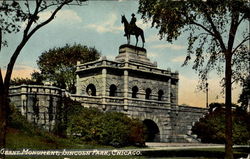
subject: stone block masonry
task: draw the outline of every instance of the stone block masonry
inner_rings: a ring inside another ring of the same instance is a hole
[[[76,72],[77,76],[77,94],[71,96],[76,100],[82,102],[83,106],[88,107],[96,107],[100,108],[104,111],[115,111],[122,112],[133,118],[138,118],[144,122],[148,130],[148,141],[167,142],[191,142],[195,141],[190,132],[193,123],[203,116],[206,110],[201,108],[186,107],[178,106],[178,85],[179,81],[178,76],[178,72],[173,72],[169,69],[165,70],[157,68],[156,62],[152,63],[147,57],[147,53],[146,49],[126,44],[119,47],[119,53],[114,62],[104,57],[96,61],[83,64],[78,63]]]
[[[96,61],[82,64],[78,62],[76,71],[77,77],[77,81],[76,86],[77,90],[76,94],[71,94],[70,97],[74,100],[81,102],[83,107],[96,107],[103,111],[114,111],[121,112],[132,118],[138,118],[144,123],[146,130],[147,141],[156,142],[199,142],[191,133],[192,124],[197,121],[205,114],[207,110],[202,108],[183,106],[178,106],[178,84],[179,86],[178,72],[173,72],[169,69],[165,70],[157,68],[157,64],[150,61],[147,57],[147,53],[146,49],[128,45],[121,45],[119,49],[119,53],[115,61],[108,60],[105,56]],[[64,90],[55,87],[45,86],[32,86],[23,85],[15,87],[11,87],[10,94],[10,99],[28,120],[42,126],[46,129],[51,130],[57,121],[56,117],[61,108],[59,106],[62,98],[65,94]]]
[[[65,90],[63,90],[59,88],[50,86],[32,85],[22,85],[18,86],[10,87],[10,95],[11,103],[15,105],[18,110],[20,110],[21,114],[26,117],[27,120],[40,126],[50,131],[53,129],[56,123],[57,122],[56,117],[62,104],[61,105],[62,98],[65,94]]]

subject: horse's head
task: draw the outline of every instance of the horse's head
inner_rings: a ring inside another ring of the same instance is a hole
[[[127,22],[125,15],[121,15],[121,23],[123,23]]]

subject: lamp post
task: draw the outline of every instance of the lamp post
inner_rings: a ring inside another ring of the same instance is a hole
[[[206,81],[206,108],[208,108],[208,83]]]

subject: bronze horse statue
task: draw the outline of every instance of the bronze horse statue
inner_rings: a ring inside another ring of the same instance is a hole
[[[135,35],[136,39],[136,47],[138,42],[138,37],[141,36],[142,42],[142,47],[144,47],[145,40],[143,30],[141,28],[137,27],[138,26],[133,27],[129,24],[125,16],[126,15],[122,15],[121,19],[121,23],[125,24],[124,25],[124,30],[126,38],[127,36],[127,41],[129,45],[130,43],[130,35]]]

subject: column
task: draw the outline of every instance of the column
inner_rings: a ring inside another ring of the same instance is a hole
[[[76,74],[76,85],[75,83],[76,89],[76,94],[79,95],[81,94],[80,79],[79,76],[80,75]],[[79,70],[79,65],[81,64],[80,61],[77,61],[77,70]]]
[[[21,85],[21,94],[20,109],[21,113],[23,116],[26,115],[27,111],[28,111],[27,108],[27,89],[26,85]]]
[[[169,78],[168,81],[167,94],[167,102],[169,103],[169,107],[171,104],[171,94],[170,96],[171,92],[171,78]]]
[[[107,74],[107,70],[108,69],[104,68],[102,70],[102,89],[103,87],[102,92],[102,102],[103,106],[102,106],[104,110],[106,107],[106,82]]]
[[[179,86],[178,88],[179,84],[179,81],[177,79],[175,88],[176,96],[176,105],[178,105],[178,90]]]
[[[128,70],[124,70],[124,110],[128,110]]]

